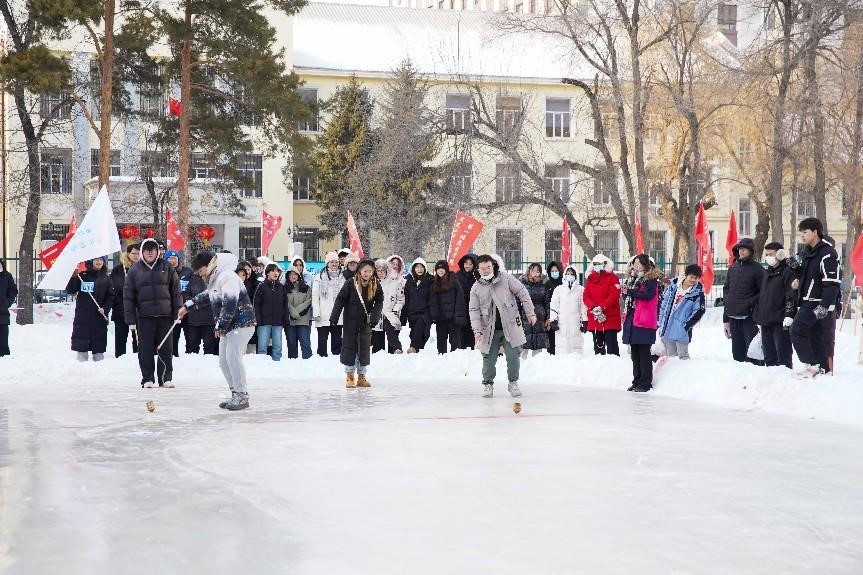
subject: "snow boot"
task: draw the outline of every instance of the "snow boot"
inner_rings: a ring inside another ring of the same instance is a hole
[[[230,402],[238,395],[240,395],[236,392],[232,392],[232,399],[223,401],[219,404],[219,408],[225,409]]]
[[[249,399],[247,393],[236,393],[230,402],[228,402],[224,409],[231,411],[236,411],[248,408],[249,406]]]
[[[351,389],[356,388],[357,384],[354,378],[354,372],[346,372],[346,388]]]
[[[78,362],[87,362],[89,358],[88,353],[89,352],[77,352],[77,356],[76,357]]]
[[[98,362],[104,360],[104,354],[102,353],[95,353],[91,356],[94,362]]]
[[[408,354],[413,354],[417,353],[417,352],[416,348],[412,347],[409,347],[407,351]]]
[[[362,387],[366,388],[371,387],[371,384],[366,377],[365,374],[361,374],[358,376],[357,387]]]
[[[632,384],[627,390],[629,392],[633,392],[636,388],[636,384]]]
[[[520,397],[522,394],[519,388],[518,383],[519,382],[510,382],[508,385],[508,390],[512,397]]]
[[[142,383],[142,388],[154,388],[155,386],[154,382],[150,381],[146,381]]]
[[[493,383],[483,383],[483,392],[482,397],[486,398],[490,398],[493,397]]]

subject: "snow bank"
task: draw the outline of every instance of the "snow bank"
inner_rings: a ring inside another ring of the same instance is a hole
[[[780,414],[863,426],[863,366],[857,365],[857,336],[852,335],[853,323],[846,320],[845,332],[837,334],[836,375],[803,381],[795,379],[789,370],[779,367],[767,368],[731,361],[730,343],[722,333],[720,310],[710,310],[696,330],[690,349],[692,359],[686,362],[673,357],[657,370],[652,395],[702,402],[733,409]],[[109,386],[135,386],[140,380],[136,357],[131,355],[98,363],[78,364],[68,346],[73,312],[69,303],[44,307],[36,317],[45,322],[31,326],[12,326],[10,340],[13,356],[0,359],[0,390],[14,393],[37,389],[48,392],[59,387],[85,382],[87,391],[97,391],[100,383]],[[592,356],[590,337],[585,337],[586,356],[553,356],[543,353],[522,363],[521,381],[528,397],[531,383],[551,384],[566,388],[599,388],[624,392],[631,380],[631,364],[623,346],[624,357]],[[424,384],[463,382],[478,389],[481,369],[479,353],[468,349],[439,357],[431,340],[428,347],[417,355],[394,356],[378,353],[373,358],[369,377],[384,384],[395,379]],[[323,385],[341,385],[342,371],[337,359],[314,357],[308,360],[283,360],[277,364],[265,356],[247,356],[246,361],[251,386],[272,388],[289,383],[313,392]],[[221,382],[221,374],[214,357],[184,356],[175,361],[176,380],[180,386],[211,389],[214,381]],[[502,357],[498,365],[498,380],[505,374],[505,364]],[[112,336],[107,354],[112,355]]]

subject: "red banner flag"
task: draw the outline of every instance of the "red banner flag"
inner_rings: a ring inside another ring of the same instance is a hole
[[[850,265],[854,274],[854,284],[862,288],[863,288],[863,233],[861,233],[856,242],[851,254]],[[858,297],[863,297],[863,296],[858,295]]]
[[[561,256],[562,262],[561,262],[564,267],[572,262],[572,254],[571,233],[568,220],[564,217],[562,227],[562,252]]]
[[[64,238],[39,253],[38,256],[47,270],[51,269],[54,263],[70,241],[74,234],[77,228],[76,218],[73,214],[68,231]],[[82,262],[78,264],[78,272],[86,271],[86,265]]]
[[[180,252],[185,248],[185,241],[183,236],[176,221],[173,217],[172,212],[168,209],[166,212],[166,242],[168,250],[174,250]]]
[[[734,262],[733,248],[738,243],[738,239],[736,219],[734,210],[732,209],[730,214],[729,223],[726,239],[726,248],[728,255],[728,267],[730,268]]]
[[[361,259],[363,259],[365,255],[361,244],[359,235],[355,221],[350,211],[347,212],[347,228],[349,236],[349,246],[351,251]]]
[[[282,223],[282,217],[273,215],[268,213],[262,209],[262,234],[261,232],[262,247],[261,254],[266,256],[272,240],[280,228]]]
[[[177,117],[181,116],[181,110],[182,106],[180,101],[170,97],[169,100],[169,111],[170,115]]]
[[[457,211],[453,226],[447,259],[449,269],[454,272],[458,272],[458,261],[465,255],[466,255],[481,232],[484,226],[480,221],[460,211]]]
[[[714,282],[713,256],[709,232],[706,220],[705,210],[702,202],[699,206],[695,231],[695,237],[697,244],[697,253],[698,263],[702,269],[702,279],[701,279],[705,294],[709,294]]]
[[[636,210],[635,217],[634,231],[635,239],[635,246],[637,254],[641,254],[646,253],[644,246],[643,232],[639,213]]]

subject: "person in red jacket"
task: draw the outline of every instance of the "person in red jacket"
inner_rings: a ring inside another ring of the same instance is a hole
[[[594,354],[599,355],[612,354],[620,356],[617,335],[621,328],[620,293],[620,282],[614,271],[614,264],[605,255],[597,254],[592,261],[591,268],[586,276],[583,300],[588,313],[587,330],[593,334]]]

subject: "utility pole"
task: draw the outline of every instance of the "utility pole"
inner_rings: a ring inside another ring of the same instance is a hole
[[[2,162],[2,168],[0,168],[0,211],[2,211],[2,257],[5,262],[7,260],[8,228],[7,206],[8,202],[7,193],[7,160],[6,137],[6,109],[5,105],[6,89],[6,85],[5,76],[0,73],[0,162]],[[5,38],[0,38],[0,57],[5,57],[6,53]]]

